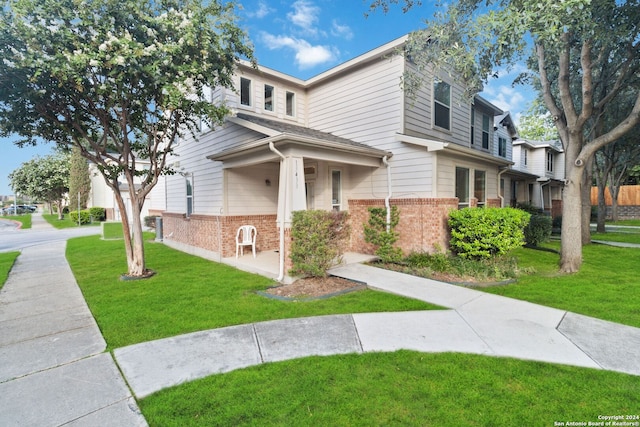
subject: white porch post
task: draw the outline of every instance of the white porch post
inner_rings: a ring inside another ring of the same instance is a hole
[[[280,224],[284,220],[287,228],[291,226],[292,212],[298,210],[306,210],[306,204],[305,183],[303,157],[294,157],[288,156],[281,160],[280,171],[278,202],[278,216],[277,220]]]

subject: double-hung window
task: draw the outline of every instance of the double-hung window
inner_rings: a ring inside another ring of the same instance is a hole
[[[264,84],[264,110],[269,111],[273,112],[274,110],[274,86]]]
[[[286,93],[286,111],[285,111],[287,116],[294,117],[295,115],[295,93],[288,91]]]
[[[473,145],[475,144],[474,137],[475,139],[475,112],[472,106],[471,109],[471,119],[470,138],[470,144]]]
[[[458,199],[458,205],[459,209],[469,206],[469,169],[461,167],[456,167],[455,184],[455,195]]]
[[[331,171],[331,202],[332,210],[336,211],[340,211],[342,207],[342,175],[341,170],[335,169]]]
[[[549,151],[547,151],[546,158],[546,171],[549,172],[553,172],[553,167],[554,157],[553,152]]]
[[[188,175],[185,179],[186,191],[186,216],[189,217],[193,212],[193,177]]]
[[[439,80],[435,80],[433,89],[434,97],[434,118],[433,120],[434,126],[444,129],[449,130],[451,129],[451,87],[448,83]]]
[[[482,119],[482,148],[485,149],[489,149],[490,124],[490,118],[487,114],[483,114]]]
[[[241,77],[240,82],[240,101],[241,105],[247,106],[251,106],[251,80],[246,78]]]
[[[499,137],[498,140],[498,155],[502,157],[506,157],[507,153],[506,152],[506,138],[502,137]]]
[[[478,207],[484,207],[486,204],[486,171],[474,170],[474,198],[476,199]]]

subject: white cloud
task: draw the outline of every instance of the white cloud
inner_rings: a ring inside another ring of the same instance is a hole
[[[300,69],[307,69],[324,63],[333,62],[336,58],[337,52],[329,47],[320,45],[312,45],[305,40],[287,36],[275,36],[264,31],[261,35],[261,39],[267,46],[271,50],[283,48],[287,48],[292,49],[295,53],[295,62]]]
[[[352,29],[347,25],[340,25],[335,18],[332,22],[332,27],[331,34],[337,37],[340,37],[346,40],[351,40],[354,35]]]
[[[521,91],[508,85],[500,85],[496,86],[488,85],[483,92],[483,96],[487,98],[492,103],[505,111],[509,111],[516,115],[526,108],[526,104],[527,100]]]
[[[319,32],[315,25],[318,23],[319,19],[320,8],[316,6],[311,2],[307,0],[298,0],[292,4],[294,11],[287,14],[288,19],[307,34],[315,35]]]
[[[264,1],[259,1],[257,10],[251,14],[256,17],[256,18],[261,19],[268,15],[269,14],[275,10],[271,8],[270,8],[266,2]]]

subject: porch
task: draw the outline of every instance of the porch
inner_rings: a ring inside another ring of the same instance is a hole
[[[276,280],[279,274],[279,252],[276,250],[267,250],[256,253],[256,258],[253,258],[251,251],[246,251],[244,255],[237,258],[235,256],[223,258],[219,261],[239,269],[240,270],[261,275]],[[348,252],[342,255],[343,260],[342,265],[367,262],[376,260],[378,256],[352,252]],[[282,283],[287,284],[291,283],[296,279],[286,275]]]

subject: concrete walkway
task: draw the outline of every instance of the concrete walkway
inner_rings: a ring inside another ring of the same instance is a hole
[[[130,391],[110,354],[104,352],[106,344],[87,305],[65,258],[65,241],[25,247],[21,252],[0,294],[0,426],[143,426],[147,423],[140,413]],[[33,215],[33,229],[40,230],[50,227],[40,216]]]
[[[206,376],[259,364],[315,355],[391,351],[406,349],[427,352],[459,352],[543,361],[640,375],[640,329],[438,282],[357,264],[339,267],[331,271],[336,275],[364,282],[373,288],[437,304],[448,309],[436,311],[336,315],[271,321],[204,331],[129,346],[113,351],[118,367],[110,354],[104,352],[105,343],[83,299],[64,256],[64,242],[32,246],[23,250],[0,294],[0,423],[4,426],[146,426],[133,397],[141,398],[161,389]]]

